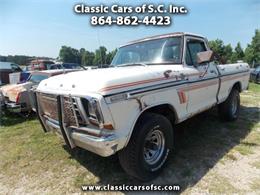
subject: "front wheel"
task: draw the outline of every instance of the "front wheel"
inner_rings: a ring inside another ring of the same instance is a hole
[[[238,90],[233,88],[229,95],[226,101],[222,103],[218,106],[219,114],[220,118],[226,121],[233,121],[237,119],[239,115],[240,107],[240,95]]]
[[[167,159],[169,152],[172,147],[173,141],[173,131],[172,126],[169,120],[163,116],[158,114],[150,113],[146,113],[139,121],[136,126],[127,147],[122,150],[118,152],[120,163],[124,170],[130,175],[140,180],[145,181],[151,180],[157,176],[161,171]]]

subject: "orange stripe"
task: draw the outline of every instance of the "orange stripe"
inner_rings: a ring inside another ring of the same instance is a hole
[[[220,80],[225,81],[226,81],[234,79],[239,78],[250,75],[248,74],[242,74],[244,75],[232,76],[226,77]]]
[[[173,75],[167,78],[165,77],[156,78],[152,79],[144,80],[133,82],[121,84],[105,87],[99,90],[101,92],[103,92],[118,89],[126,87],[129,87],[144,84],[161,81],[165,80],[169,80],[175,78],[175,79],[180,78],[182,77],[178,75]],[[217,84],[219,82],[217,81],[212,81],[212,83],[208,84],[198,84],[191,87],[187,87],[183,89],[185,90],[193,90],[208,86]],[[242,76],[246,76],[249,74],[244,74],[246,75],[232,76],[222,79],[222,81],[225,81],[237,78],[239,78]],[[200,73],[191,73],[193,74],[185,75],[186,76],[193,76],[200,75]]]
[[[208,87],[209,86],[218,84],[218,81],[209,81],[201,84],[200,82],[199,84],[195,83],[194,85],[186,86],[188,87],[181,88],[181,90],[188,91],[190,91],[198,89],[205,87]],[[244,76],[248,76],[248,74],[244,74],[242,75],[234,76],[230,76],[223,79],[220,81],[226,81],[234,79],[243,77]]]
[[[182,92],[184,102],[182,103],[186,103],[187,101],[187,100],[185,92]]]
[[[175,79],[177,78],[181,78],[181,76],[177,75],[173,75],[167,78],[165,77],[163,77],[152,79],[145,80],[139,81],[128,83],[120,84],[106,87],[99,90],[101,92],[117,89],[125,87],[127,87],[143,84],[155,82],[159,81],[172,79],[175,78]],[[193,74],[185,75],[186,76],[191,76],[200,75],[200,73],[191,73]]]
[[[198,84],[196,83],[192,85],[181,88],[180,89],[184,91],[189,91],[202,88],[205,87],[213,85],[215,85],[219,82],[217,81],[209,81],[205,82],[204,80],[204,83],[198,83]]]
[[[164,78],[158,78],[146,80],[140,81],[129,83],[122,84],[116,85],[111,86],[100,89],[99,91],[106,91],[120,88],[132,86],[143,84],[153,82],[164,80],[171,78],[172,77],[165,78],[167,77],[162,77]]]
[[[182,91],[178,91],[178,93],[180,104],[182,104],[184,102],[182,94]]]

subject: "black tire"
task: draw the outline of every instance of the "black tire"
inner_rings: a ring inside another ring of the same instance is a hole
[[[239,115],[240,109],[240,95],[238,90],[234,88],[233,88],[228,97],[225,101],[218,106],[219,115],[222,120],[227,121],[233,121],[237,119]]]
[[[173,129],[171,124],[169,120],[165,117],[161,115],[153,113],[145,113],[136,125],[134,129],[130,140],[127,146],[118,153],[120,163],[123,169],[130,175],[142,181],[148,181],[153,179],[158,176],[166,162],[169,153],[173,146]],[[157,137],[152,134],[161,134],[164,140],[164,147],[160,151],[160,155],[157,155],[157,160],[153,162],[154,164],[147,160],[151,153],[146,151],[150,151],[151,147],[157,151],[156,147],[159,148],[154,142],[154,140],[160,140],[153,137],[155,137]],[[150,138],[155,139],[148,141],[146,139]],[[146,160],[145,158],[146,154]]]

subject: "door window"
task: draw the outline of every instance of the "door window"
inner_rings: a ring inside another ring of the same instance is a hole
[[[187,39],[187,45],[185,58],[187,66],[188,65],[196,65],[197,63],[197,53],[201,52],[206,51],[206,48],[204,42],[199,40],[193,40],[189,39],[188,41]]]

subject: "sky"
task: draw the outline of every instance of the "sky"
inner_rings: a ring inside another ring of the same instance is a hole
[[[108,50],[112,50],[127,42],[148,36],[174,32],[190,32],[203,35],[210,40],[219,38],[223,40],[225,44],[230,44],[234,47],[239,41],[244,48],[250,43],[255,30],[260,28],[260,0],[173,0],[169,1],[141,0],[122,0],[118,1],[106,0],[101,1],[95,0],[22,0],[0,0],[0,55],[25,55],[36,56],[57,57],[60,49],[62,45],[70,46],[77,49],[84,48],[92,52],[101,45],[107,46]],[[98,27],[94,27],[89,24],[89,17],[85,15],[76,15],[73,10],[75,4],[82,2],[88,5],[110,4],[115,3],[123,5],[140,5],[146,3],[151,3],[158,4],[162,2],[166,4],[184,5],[189,11],[187,15],[173,15],[173,24],[169,27],[120,27],[114,26]]]

